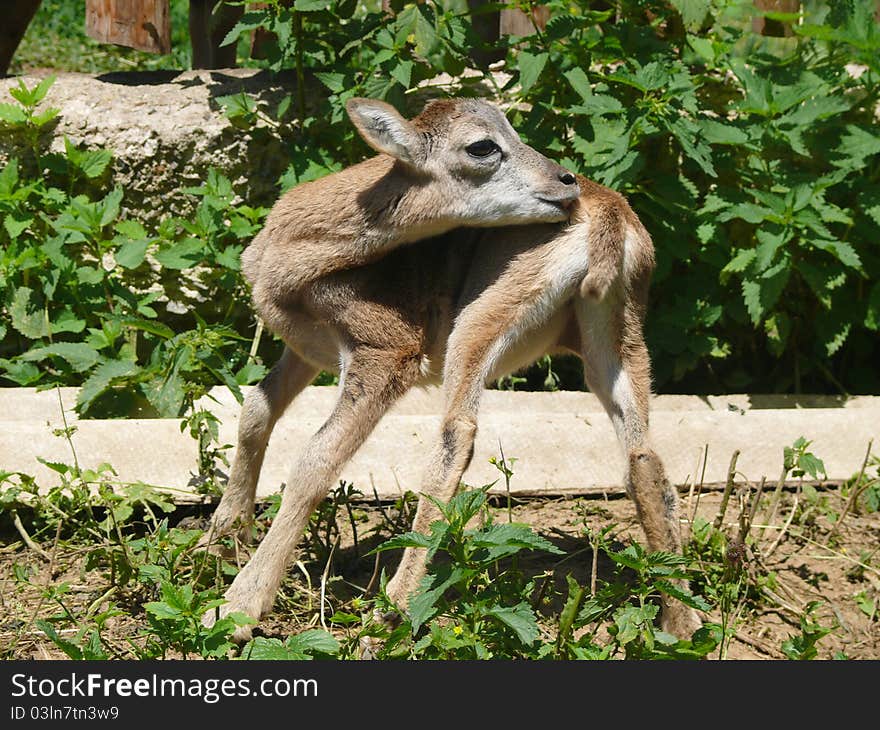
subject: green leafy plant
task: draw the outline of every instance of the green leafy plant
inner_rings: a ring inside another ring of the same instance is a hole
[[[567,575],[567,597],[560,615],[551,621],[536,610],[547,587],[548,574],[540,589],[535,578],[527,579],[514,561],[525,549],[558,555],[562,551],[525,525],[510,522],[497,524],[488,519],[479,527],[467,527],[485,508],[486,488],[464,491],[445,504],[436,503],[443,517],[432,524],[430,534],[408,533],[384,542],[377,551],[406,547],[425,548],[431,562],[426,577],[411,598],[399,626],[387,633],[370,626],[360,635],[379,636],[385,641],[379,656],[441,659],[542,658],[588,659],[635,658],[701,658],[718,645],[717,632],[711,626],[682,641],[655,628],[659,607],[657,599],[661,593],[705,611],[710,605],[679,585],[689,574],[685,557],[662,553],[646,553],[637,542],[620,551],[605,550],[620,570],[635,570],[635,580],[625,579],[620,573],[592,596]],[[387,596],[376,601],[380,610],[400,611],[387,603]],[[612,638],[608,643],[599,643],[600,629]]]
[[[224,657],[231,650],[235,648],[230,636],[237,626],[253,623],[253,619],[243,614],[233,613],[217,620],[209,629],[200,622],[204,613],[217,608],[224,603],[224,599],[216,597],[216,590],[197,591],[188,585],[176,586],[172,583],[163,581],[160,586],[161,600],[144,604],[148,621],[146,649],[142,653],[142,658],[165,657],[170,650],[178,650],[184,659],[191,655],[212,658]]]
[[[717,627],[710,625],[701,628],[691,637],[679,639],[656,628],[655,624],[659,611],[657,600],[661,594],[697,610],[708,611],[710,607],[706,600],[683,587],[681,581],[691,578],[688,557],[662,552],[649,553],[636,542],[621,550],[609,549],[603,536],[597,543],[596,549],[601,548],[614,563],[618,572],[618,580],[608,582],[597,590],[595,595],[584,599],[571,624],[573,629],[590,628],[576,641],[571,639],[560,647],[565,657],[588,659],[607,659],[621,656],[628,659],[689,659],[702,658],[715,649],[720,641]],[[575,615],[577,591],[569,580],[569,596],[563,616]],[[602,626],[611,637],[611,641],[604,645],[597,642],[598,631]],[[625,580],[621,574],[623,570],[635,571],[635,580]]]
[[[793,660],[808,660],[815,659],[818,654],[816,643],[832,631],[832,627],[823,626],[816,620],[815,613],[823,603],[819,601],[813,601],[808,604],[804,613],[799,619],[801,634],[792,636],[783,642],[781,648],[787,658]]]
[[[429,561],[433,559],[431,570],[409,601],[408,611],[401,628],[394,632],[386,645],[386,652],[402,650],[409,644],[408,650],[421,658],[455,658],[486,659],[495,656],[529,656],[540,635],[536,614],[528,599],[534,588],[533,582],[525,581],[519,572],[505,571],[498,562],[525,550],[539,550],[557,554],[561,551],[525,525],[514,523],[493,524],[490,520],[478,528],[467,528],[468,523],[482,511],[486,502],[486,489],[462,491],[446,504],[435,502],[444,519],[432,522],[430,535],[410,532],[387,541],[376,550],[382,551],[406,547],[426,548]],[[435,556],[445,557],[448,561],[439,561]],[[411,636],[415,643],[408,644]]]

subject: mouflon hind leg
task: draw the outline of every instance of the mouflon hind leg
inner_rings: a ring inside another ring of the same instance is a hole
[[[537,290],[517,301],[511,302],[508,289],[500,279],[495,286],[485,291],[460,313],[448,341],[443,378],[445,408],[439,435],[431,451],[421,486],[421,493],[412,531],[429,534],[431,523],[442,516],[433,502],[423,495],[428,495],[441,502],[447,502],[453,497],[472,458],[477,428],[478,409],[484,385],[509,342],[515,335],[516,326],[534,313]],[[422,548],[405,548],[396,572],[386,586],[386,592],[391,602],[402,610],[406,610],[409,598],[426,573],[426,550]]]
[[[257,485],[267,445],[274,426],[291,402],[310,383],[318,369],[307,363],[289,349],[285,349],[281,357],[263,380],[248,393],[241,408],[238,432],[238,441],[229,481],[211,520],[211,525],[199,543],[200,547],[216,546],[220,539],[236,531],[238,539],[249,543]]]
[[[642,331],[642,319],[638,301],[616,290],[601,302],[578,300],[576,305],[582,340],[585,377],[591,390],[601,401],[611,419],[618,437],[625,451],[627,462],[626,489],[634,503],[650,550],[682,554],[682,545],[677,491],[668,481],[661,460],[648,444],[648,417],[650,390],[650,362]],[[664,594],[662,598],[661,626],[663,630],[682,639],[688,639],[702,624],[698,614],[688,606]],[[678,581],[679,587],[687,589],[687,581]]]

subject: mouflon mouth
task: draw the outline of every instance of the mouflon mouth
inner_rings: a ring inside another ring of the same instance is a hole
[[[567,196],[559,198],[538,198],[544,202],[554,206],[564,213],[568,213],[578,198],[578,196]]]

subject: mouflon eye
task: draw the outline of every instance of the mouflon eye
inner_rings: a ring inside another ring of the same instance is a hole
[[[474,157],[483,158],[487,157],[500,150],[499,146],[491,139],[484,139],[468,145],[465,149],[468,154]]]

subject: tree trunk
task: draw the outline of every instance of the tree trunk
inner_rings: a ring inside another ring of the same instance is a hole
[[[86,0],[86,34],[99,42],[119,45],[159,54],[168,54],[171,49],[169,0]]]
[[[236,50],[237,42],[225,46],[220,45],[225,37],[242,16],[245,7],[228,5],[220,0],[190,0],[189,27],[192,49],[192,69],[200,69],[231,68],[236,66],[237,60]]]
[[[793,37],[794,32],[790,23],[786,23],[761,16],[755,16],[752,21],[752,28],[755,33],[766,36],[781,37]],[[800,8],[800,0],[755,0],[755,5],[758,10],[792,13],[798,12]]]
[[[41,0],[11,0],[11,4],[4,8],[5,21],[0,32],[0,75],[6,75],[13,56],[26,31],[29,24],[40,5]]]

